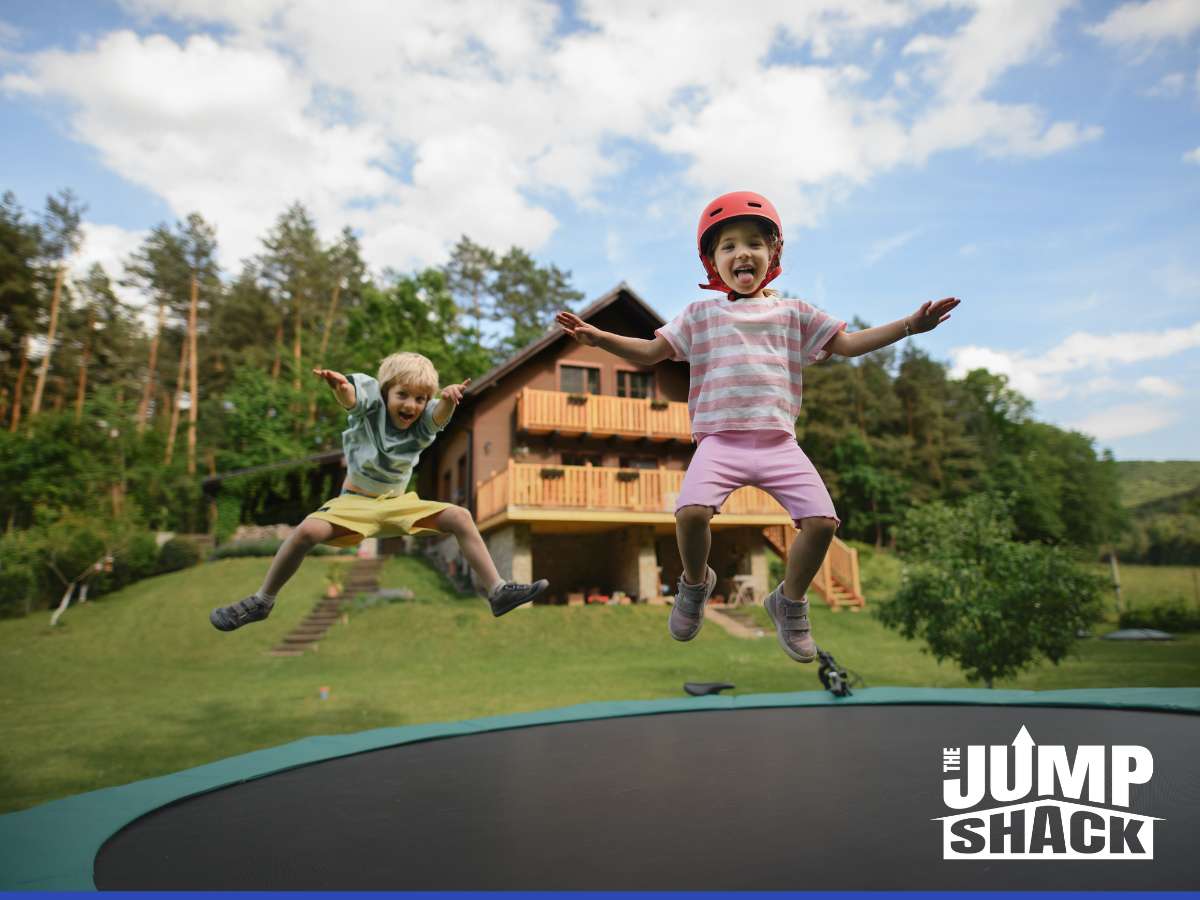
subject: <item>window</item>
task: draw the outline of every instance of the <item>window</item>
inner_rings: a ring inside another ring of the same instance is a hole
[[[465,453],[457,460],[457,492],[454,496],[454,502],[462,504],[466,502],[467,490],[467,457]]]
[[[560,388],[563,392],[577,394],[600,394],[600,372],[599,368],[563,365],[560,370]]]
[[[618,397],[637,398],[649,398],[654,396],[654,374],[647,372],[617,371],[617,393]]]
[[[619,462],[619,467],[629,469],[657,469],[659,466],[659,460],[654,457],[620,457]]]
[[[451,472],[448,470],[443,473],[442,482],[441,500],[445,502],[451,502]]]
[[[581,452],[563,452],[561,455],[561,461],[562,465],[570,465],[577,466],[590,465],[599,468],[602,464],[602,458],[601,454]]]

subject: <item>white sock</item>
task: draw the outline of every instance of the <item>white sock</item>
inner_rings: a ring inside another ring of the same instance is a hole
[[[504,579],[498,579],[489,589],[489,596],[493,595],[503,586],[507,583]]]
[[[269,605],[274,605],[277,595],[271,594],[267,594],[260,589],[256,594],[259,599],[265,602]]]

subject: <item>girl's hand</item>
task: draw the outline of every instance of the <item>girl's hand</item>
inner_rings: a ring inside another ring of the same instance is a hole
[[[459,384],[449,385],[443,388],[440,395],[442,399],[456,406],[462,401],[466,387],[470,384],[471,379],[467,379]]]
[[[318,377],[325,381],[333,391],[339,402],[344,408],[350,408],[354,406],[356,399],[356,393],[353,384],[342,374],[334,370],[315,368],[311,371]]]
[[[598,346],[600,330],[585,322],[575,314],[565,311],[557,313],[555,319],[556,323],[570,336],[582,344],[588,346]]]
[[[928,301],[922,304],[917,311],[905,320],[909,330],[912,334],[929,332],[950,318],[950,312],[960,304],[961,300],[957,298],[945,298],[937,301]]]

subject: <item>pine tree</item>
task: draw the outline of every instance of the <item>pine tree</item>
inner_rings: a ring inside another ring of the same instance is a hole
[[[58,320],[65,278],[70,259],[77,251],[82,241],[82,216],[86,209],[69,189],[63,189],[57,198],[53,196],[47,198],[42,230],[43,250],[47,265],[54,270],[54,285],[51,300],[46,340],[46,349],[40,365],[30,408],[30,417],[35,416],[39,413],[48,372],[56,341]]]

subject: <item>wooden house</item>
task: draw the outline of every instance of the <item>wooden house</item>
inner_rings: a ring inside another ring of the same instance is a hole
[[[674,502],[693,449],[687,408],[688,366],[671,360],[652,367],[638,367],[598,348],[584,347],[556,328],[472,383],[446,430],[422,456],[417,485],[418,493],[470,508],[503,577],[522,582],[545,576],[552,583],[545,602],[580,603],[621,596],[636,602],[664,602],[682,571],[675,536]],[[794,533],[789,516],[774,499],[754,486],[735,491],[712,521],[711,564],[718,576],[717,594],[723,599],[761,599],[769,589],[767,547],[785,555]],[[665,321],[624,283],[579,312],[582,319],[606,331],[648,339]],[[832,606],[858,608],[863,604],[855,553],[837,538],[813,586]],[[464,564],[452,537],[437,541],[432,552],[449,571],[462,573]]]

